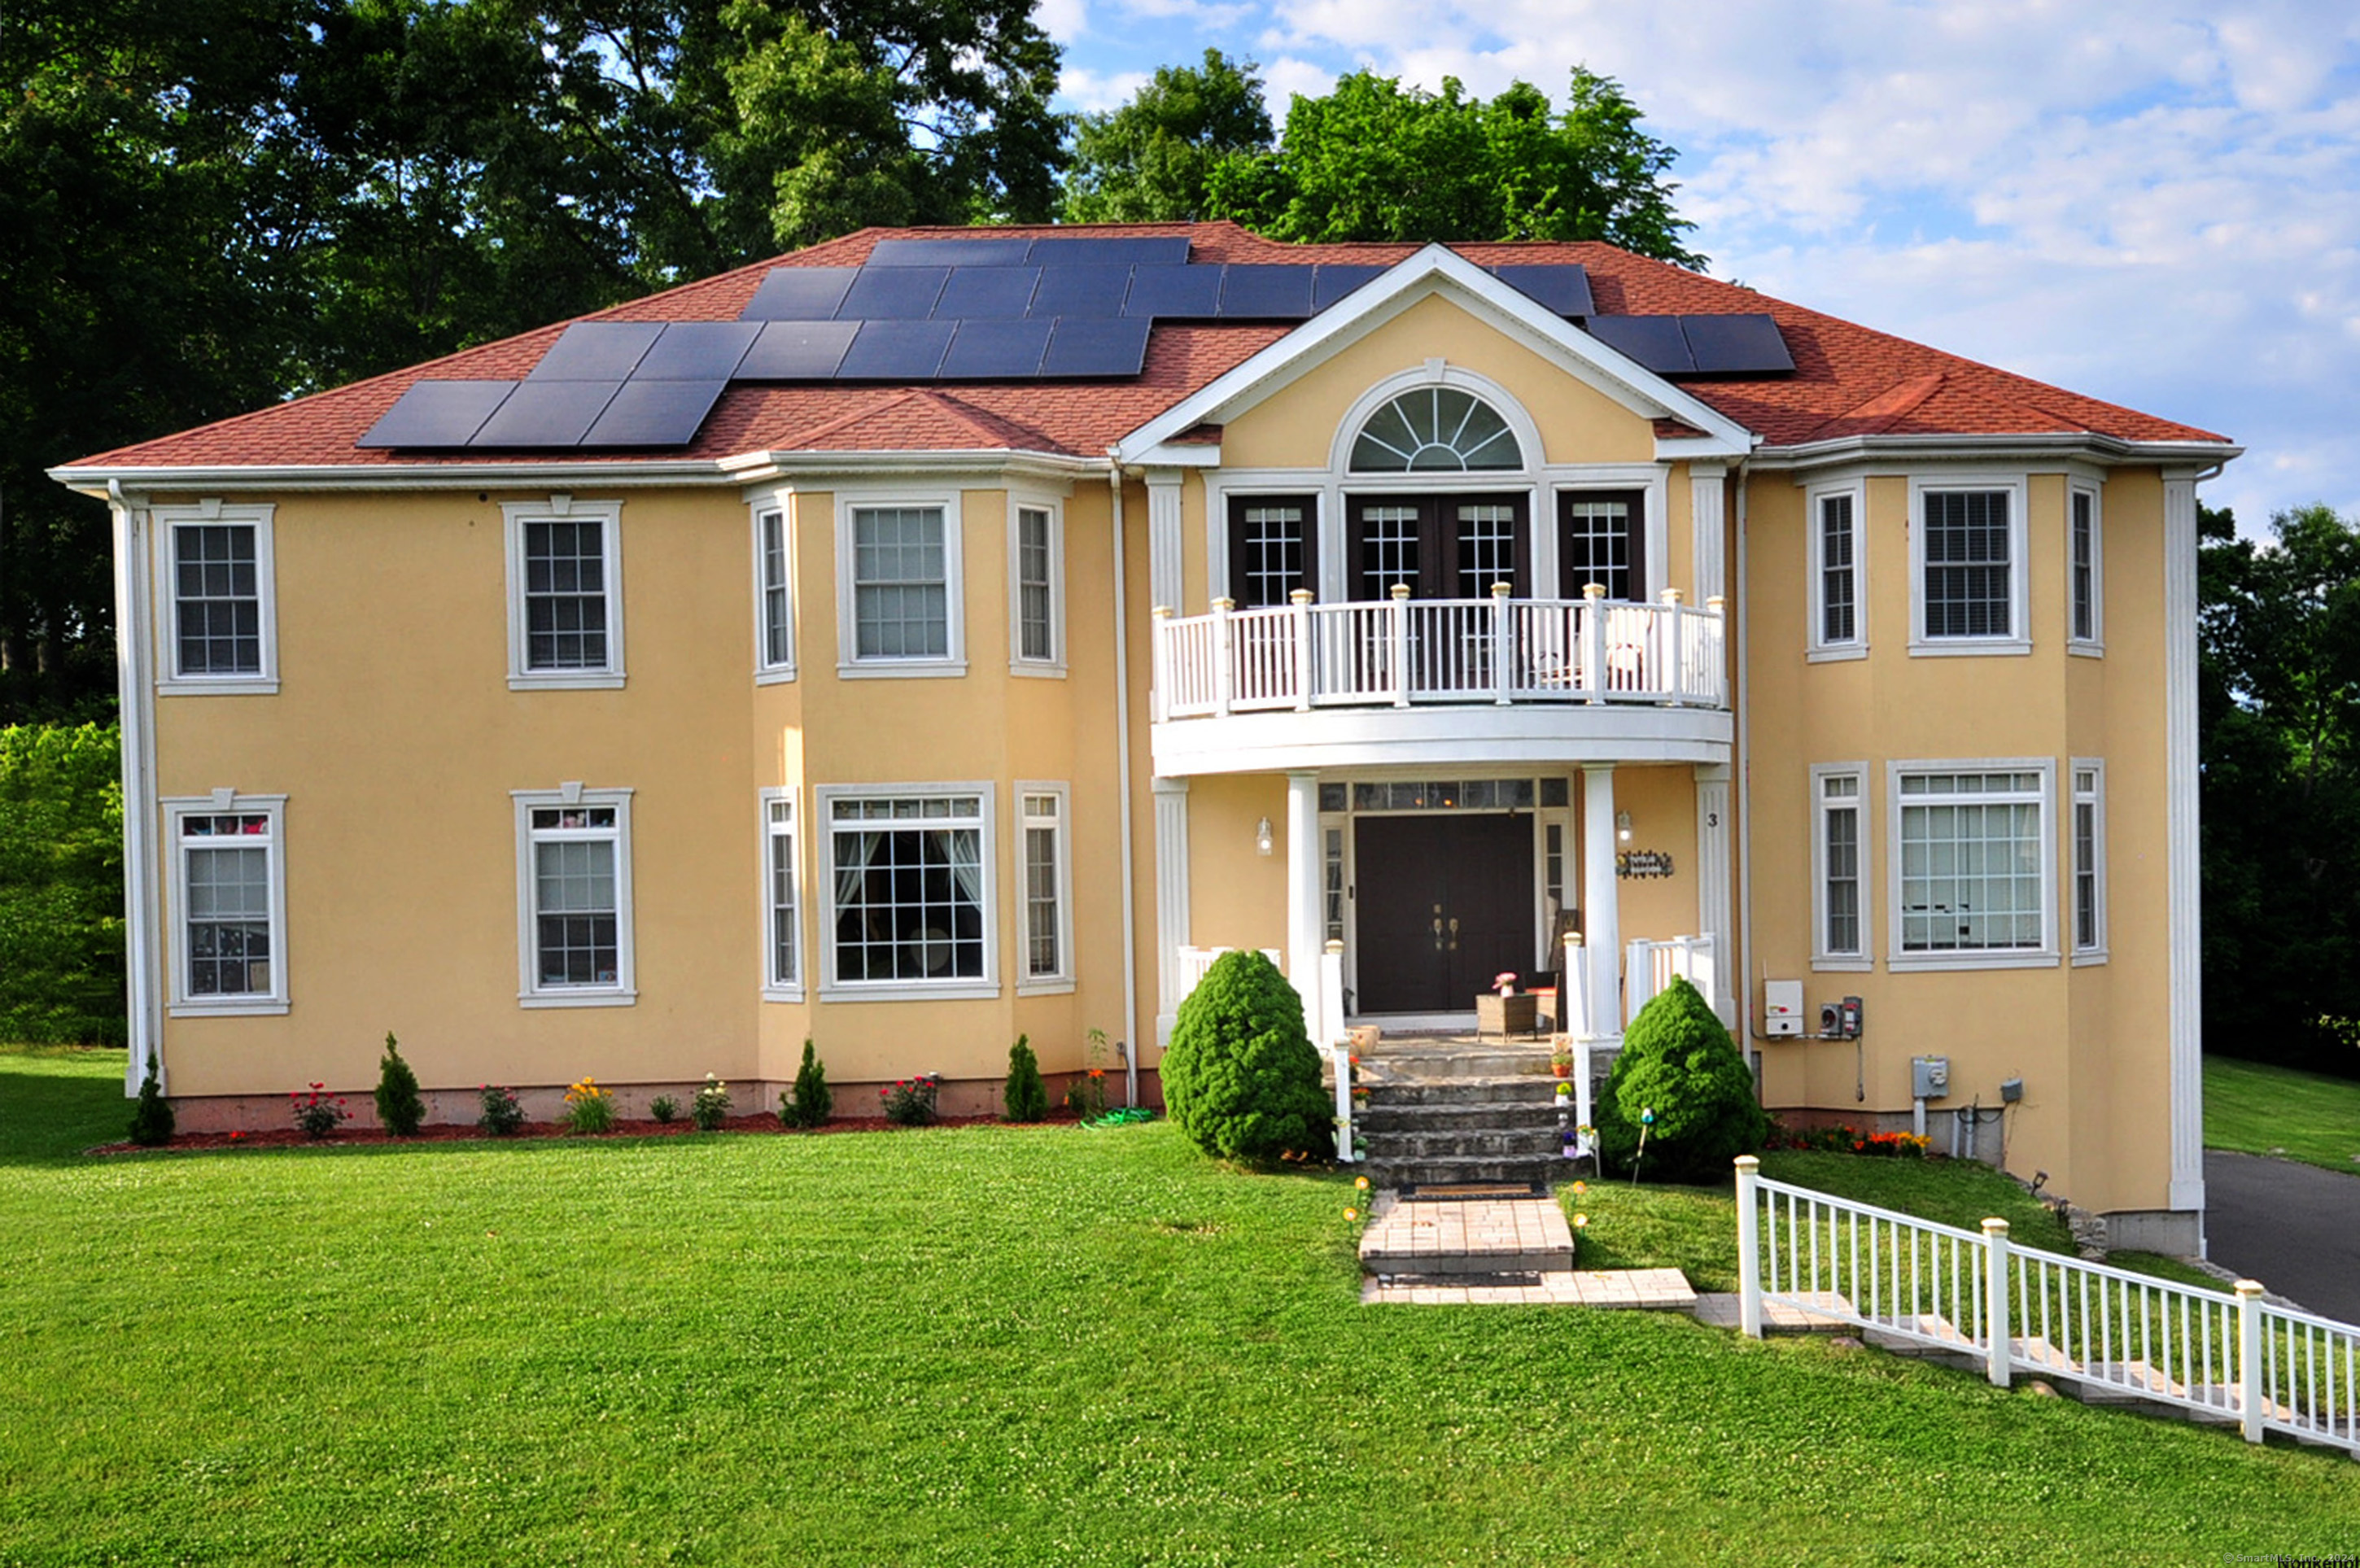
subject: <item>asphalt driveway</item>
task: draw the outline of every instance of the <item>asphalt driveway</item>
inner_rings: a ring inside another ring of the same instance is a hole
[[[2273,1293],[2291,1299],[2312,1312],[2348,1323],[2360,1323],[2360,1177],[2288,1160],[2208,1149],[2204,1157],[2208,1212],[2205,1227],[2211,1260],[2263,1282]]]

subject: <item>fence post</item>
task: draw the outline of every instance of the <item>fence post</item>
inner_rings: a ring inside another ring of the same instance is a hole
[[[1393,704],[1398,707],[1410,706],[1411,679],[1408,621],[1411,589],[1407,583],[1396,583],[1391,590],[1391,647],[1393,670]]]
[[[1295,707],[1297,712],[1308,712],[1312,704],[1313,684],[1313,638],[1310,606],[1314,596],[1309,588],[1296,588],[1290,595],[1294,638],[1296,687]]]
[[[1513,642],[1510,598],[1513,585],[1505,582],[1493,583],[1491,590],[1492,601],[1492,654],[1494,701],[1497,705],[1510,705],[1513,681],[1512,660]]]
[[[2242,1413],[2241,1421],[2242,1434],[2248,1443],[2258,1443],[2264,1442],[2264,1419],[2268,1392],[2264,1384],[2262,1363],[2262,1329],[2261,1308],[2265,1287],[2258,1281],[2245,1278],[2234,1282],[2238,1311],[2238,1382]]]
[[[1215,683],[1215,708],[1218,714],[1227,716],[1230,712],[1235,691],[1235,673],[1231,618],[1235,602],[1226,597],[1212,600],[1213,623],[1212,627]]]
[[[1994,1217],[1982,1221],[1985,1247],[1987,1308],[1984,1325],[1990,1340],[1988,1378],[1993,1385],[2005,1388],[2010,1385],[2011,1374],[2007,1292],[2009,1264],[2009,1225],[2005,1220]]]
[[[1746,1337],[1763,1338],[1763,1309],[1756,1189],[1760,1162],[1756,1156],[1742,1155],[1735,1158],[1739,1264],[1740,1268],[1740,1329]]]
[[[1580,686],[1586,702],[1593,704],[1604,702],[1609,682],[1606,666],[1605,586],[1594,583],[1583,585],[1579,628],[1582,653]]]

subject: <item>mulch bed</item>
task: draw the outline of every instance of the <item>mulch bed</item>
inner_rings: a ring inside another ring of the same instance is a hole
[[[594,1135],[572,1135],[561,1122],[528,1122],[516,1133],[498,1139],[468,1124],[428,1125],[412,1138],[399,1139],[380,1129],[346,1128],[318,1140],[293,1127],[253,1131],[175,1134],[162,1151],[466,1141],[500,1142],[537,1138],[698,1136],[698,1131],[684,1116],[667,1125],[651,1119],[617,1121],[610,1132]],[[720,1130],[732,1133],[812,1136],[899,1130],[882,1116],[834,1117],[816,1129],[786,1127],[775,1115],[754,1114],[727,1118]],[[1001,1117],[989,1116],[943,1116],[933,1125],[948,1127],[1001,1124]],[[101,1145],[85,1151],[92,1154],[152,1152],[126,1140]],[[1076,1114],[1059,1108],[1043,1118],[1049,1124],[1079,1125]]]

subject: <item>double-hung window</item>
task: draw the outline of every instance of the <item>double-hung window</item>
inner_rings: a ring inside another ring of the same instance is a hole
[[[1917,655],[2025,653],[2030,649],[2026,614],[2025,485],[2018,479],[1988,482],[1914,483],[1911,542],[1914,618],[1911,649]]]
[[[2103,963],[2107,951],[2104,861],[2103,762],[2099,759],[2072,759],[2072,952],[2075,964]]]
[[[1011,669],[1016,674],[1060,675],[1065,670],[1061,509],[1053,504],[1020,500],[1011,505],[1010,571]]]
[[[1891,968],[1987,967],[2055,963],[2054,913],[2050,894],[2054,855],[2049,815],[2055,768],[2053,759],[1891,764],[1895,941],[1887,962]]]
[[[1865,917],[1867,820],[1864,764],[1816,765],[1811,771],[1815,832],[1814,967],[1832,970],[1866,969],[1870,964]]]
[[[587,789],[570,784],[558,791],[514,791],[518,827],[520,999],[526,1007],[626,1005],[634,999],[629,821],[629,789]]]
[[[271,506],[229,506],[208,501],[196,506],[156,510],[161,591],[158,596],[163,616],[159,689],[170,692],[269,692],[278,689]]]
[[[178,946],[172,990],[174,1013],[284,1013],[289,1006],[284,958],[285,890],[281,857],[284,797],[237,795],[225,789],[206,799],[163,801],[171,852]]]
[[[1020,782],[1016,785],[1024,903],[1024,964],[1018,993],[1070,989],[1075,973],[1072,954],[1069,836],[1070,792],[1064,783]]]
[[[757,593],[756,604],[757,681],[765,682],[792,680],[795,670],[791,529],[783,505],[759,507],[754,514],[754,545]]]
[[[761,791],[764,852],[765,995],[774,1000],[801,1001],[803,995],[800,932],[800,885],[794,791],[787,789],[768,789]]]
[[[839,672],[848,677],[956,674],[964,670],[959,526],[952,505],[947,501],[873,503],[839,501]]]
[[[2068,561],[2069,652],[2090,656],[2103,655],[2103,557],[2100,494],[2094,486],[2075,483],[2068,488]]]
[[[825,787],[817,790],[824,843],[820,896],[825,898],[821,990],[824,996],[979,996],[998,995],[993,887],[992,786],[981,783]]]
[[[624,685],[618,503],[581,503],[561,495],[546,503],[511,503],[503,506],[508,557],[510,648],[509,683],[512,689],[610,689]]]
[[[1808,656],[1813,661],[1863,658],[1867,652],[1863,566],[1863,493],[1855,487],[1812,491],[1808,507],[1810,588]]]

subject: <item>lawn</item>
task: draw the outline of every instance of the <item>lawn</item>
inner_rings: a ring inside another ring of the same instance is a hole
[[[2326,1076],[2210,1054],[2203,1061],[2205,1141],[2209,1147],[2291,1159],[2350,1174],[2360,1173],[2360,1081]]]
[[[1165,1124],[1103,1131],[999,1127],[803,1138],[727,1137],[82,1158],[123,1125],[120,1054],[0,1053],[0,1563],[334,1562],[1380,1563],[2198,1562],[2234,1552],[2337,1551],[2360,1537],[2360,1472],[2346,1459],[1987,1387],[1972,1377],[1799,1336],[1754,1344],[1676,1316],[1543,1308],[1361,1308],[1338,1177],[1244,1174],[1193,1154]]]

